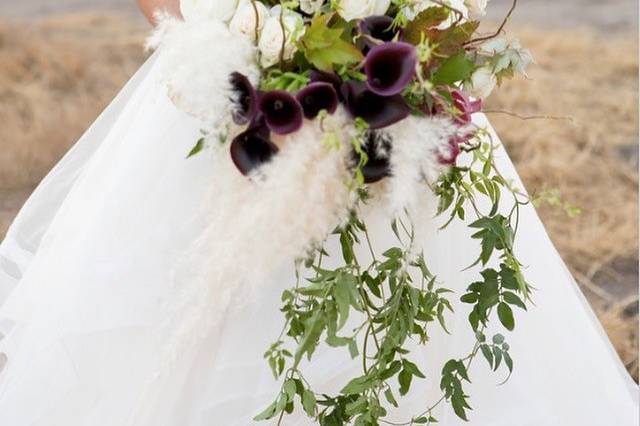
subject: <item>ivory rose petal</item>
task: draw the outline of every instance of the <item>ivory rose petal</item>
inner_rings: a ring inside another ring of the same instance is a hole
[[[249,0],[241,0],[239,7],[231,20],[229,26],[231,33],[238,35],[244,35],[255,41],[258,37],[269,15],[269,11],[264,4],[258,1],[253,2]],[[258,31],[256,34],[256,28]]]

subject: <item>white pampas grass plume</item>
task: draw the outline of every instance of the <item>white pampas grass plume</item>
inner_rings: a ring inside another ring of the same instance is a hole
[[[351,126],[344,112],[340,109],[325,125],[340,130],[336,135],[342,140],[339,146],[330,147],[323,143],[324,134],[320,120],[307,121],[300,131],[275,140],[281,151],[251,179],[241,175],[231,162],[228,145],[212,152],[216,176],[208,206],[209,216],[208,226],[185,260],[182,269],[176,272],[175,288],[165,322],[156,338],[163,342],[169,342],[164,348],[158,373],[148,384],[130,424],[137,425],[162,424],[168,402],[181,399],[180,388],[170,384],[183,382],[199,353],[220,343],[212,342],[223,319],[225,307],[233,303],[247,303],[256,287],[268,283],[273,274],[307,252],[314,244],[323,240],[337,225],[345,220],[356,199],[345,183],[352,177],[347,159],[350,149]]]
[[[421,193],[425,191],[425,184],[435,181],[446,168],[437,159],[448,152],[450,139],[465,130],[454,124],[451,120],[440,117],[419,117],[411,116],[406,119],[384,130],[392,137],[392,149],[390,157],[391,176],[388,180],[386,189],[390,213],[395,216],[400,215],[406,210],[410,212],[415,211]]]
[[[345,182],[351,177],[346,159],[350,148],[347,129],[340,135],[342,142],[339,147],[329,147],[323,144],[324,133],[318,120],[306,122],[300,130],[284,137],[274,138],[274,142],[280,146],[280,152],[268,163],[262,166],[257,179],[250,180],[240,175],[233,167],[227,156],[218,167],[231,167],[224,173],[230,175],[222,180],[227,183],[216,190],[215,204],[221,203],[220,208],[213,212],[208,230],[212,232],[210,250],[220,252],[214,256],[218,259],[233,256],[228,263],[251,264],[251,271],[242,272],[250,282],[259,282],[276,267],[304,254],[313,244],[320,242],[346,217],[353,201],[351,193]],[[237,251],[228,242],[237,243]],[[336,119],[345,115],[341,110]]]
[[[159,49],[158,64],[161,69],[161,78],[168,90],[169,97],[179,109],[199,119],[204,130],[221,131],[221,127],[229,121],[233,105],[232,100],[234,96],[230,82],[230,76],[234,71],[246,75],[253,84],[258,84],[259,72],[256,62],[256,47],[245,37],[239,37],[231,34],[226,24],[216,19],[204,19],[185,22],[167,14],[159,14],[157,28],[147,41],[147,47]]]

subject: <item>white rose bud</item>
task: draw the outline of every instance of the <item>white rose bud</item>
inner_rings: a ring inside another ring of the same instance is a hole
[[[261,56],[261,63],[263,67],[268,67],[275,64],[279,61],[281,53],[283,40],[284,37],[284,50],[283,59],[288,60],[292,58],[296,48],[295,43],[302,34],[303,22],[302,17],[297,13],[287,10],[281,20],[284,25],[284,35],[281,23],[280,8],[277,6],[271,9],[270,15],[266,20],[259,39],[258,46]]]
[[[256,1],[255,4],[248,0],[242,0],[229,25],[231,33],[237,35],[244,35],[255,41],[259,35],[269,15],[268,9],[260,2]],[[258,32],[256,35],[256,29],[257,28]]]
[[[205,19],[218,19],[227,22],[232,18],[237,8],[238,0],[180,0],[180,8],[183,18],[187,21]]]
[[[466,91],[472,96],[479,99],[484,99],[488,97],[496,86],[497,84],[497,79],[493,72],[490,68],[485,66],[478,69],[473,73],[469,81],[465,86]]]
[[[486,15],[486,11],[488,0],[465,0],[465,4],[469,11],[470,17],[473,19],[478,19]]]
[[[338,10],[338,14],[347,21],[362,19],[369,16],[376,15],[384,15],[390,6],[391,0],[340,0]]]

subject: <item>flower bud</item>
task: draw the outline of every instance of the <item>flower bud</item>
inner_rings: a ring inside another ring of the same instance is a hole
[[[489,67],[484,66],[479,68],[472,74],[469,82],[465,85],[465,89],[473,96],[480,99],[484,99],[488,97],[496,86],[497,84],[497,79],[493,72]]]
[[[480,99],[471,101],[467,95],[459,90],[453,90],[451,93],[452,98],[454,107],[460,112],[455,118],[456,122],[462,125],[467,125],[471,123],[473,114],[481,110],[482,101]]]

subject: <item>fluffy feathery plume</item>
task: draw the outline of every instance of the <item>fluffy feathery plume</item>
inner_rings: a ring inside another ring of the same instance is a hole
[[[238,72],[248,77],[252,84],[258,84],[259,72],[256,62],[256,48],[248,38],[233,35],[226,24],[216,19],[205,19],[186,22],[162,12],[157,17],[158,25],[147,41],[148,48],[157,48],[162,52],[158,56],[162,79],[167,88],[169,96],[178,108],[200,120],[203,128],[214,133],[224,131],[223,126],[227,124],[232,111],[234,95],[230,81],[230,77],[233,72]]]
[[[393,141],[390,158],[391,176],[388,180],[387,187],[387,198],[390,214],[394,216],[401,215],[406,210],[410,212],[415,211],[419,196],[424,190],[425,182],[429,183],[436,180],[445,167],[439,163],[438,158],[449,149],[449,139],[467,130],[455,125],[450,119],[441,117],[416,117],[412,116],[386,129]]]
[[[157,376],[150,381],[131,425],[152,424],[161,414],[161,402],[180,396],[166,394],[180,390],[167,384],[179,382],[187,372],[179,367],[192,364],[192,359],[203,346],[212,344],[208,339],[223,317],[225,307],[232,303],[249,303],[254,288],[268,282],[273,273],[291,264],[292,259],[304,256],[313,245],[324,240],[337,224],[344,222],[356,199],[345,182],[352,177],[348,160],[352,130],[346,112],[340,111],[322,121],[309,121],[297,132],[273,139],[281,147],[278,154],[249,178],[242,176],[230,160],[228,145],[222,145],[213,151],[213,167],[217,170],[208,204],[207,228],[183,260],[180,270],[176,271],[174,299],[158,338],[172,344],[165,348]],[[340,130],[335,134],[342,142],[334,147],[322,142],[328,127]]]

